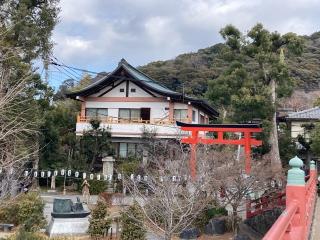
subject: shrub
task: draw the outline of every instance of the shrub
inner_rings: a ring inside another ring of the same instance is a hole
[[[19,210],[18,214],[19,222],[23,224],[24,224],[25,230],[28,231],[36,231],[42,228],[46,225],[46,221],[43,215],[44,205],[45,205],[40,196],[36,193],[35,194],[34,192],[23,195],[19,205]]]
[[[23,228],[20,228],[18,232],[17,233],[6,238],[5,240],[44,240],[48,239],[46,237],[39,234],[38,233],[30,232],[25,231]]]
[[[43,217],[44,204],[41,198],[37,193],[32,192],[30,193],[21,195],[16,199],[0,209],[0,221],[8,223],[11,223],[15,225],[19,225],[24,224],[24,230],[28,232],[36,231],[45,226],[46,222],[44,216]]]
[[[138,171],[141,164],[141,161],[133,159],[129,159],[127,160],[122,162],[116,167],[118,171],[126,175],[133,174],[137,172]]]
[[[103,192],[107,189],[107,182],[102,180],[103,181],[99,180],[101,181],[95,180],[90,180],[88,181],[90,186],[89,188],[90,190],[90,194],[93,195],[97,195]]]
[[[88,232],[90,236],[96,239],[98,239],[104,236],[104,235],[108,230],[110,228],[111,222],[109,219],[106,219],[108,216],[107,206],[105,202],[99,200],[96,205],[91,214],[89,221],[90,222]]]
[[[4,207],[3,205],[0,209],[0,221],[6,223],[10,223],[15,225],[19,225],[20,221],[19,223],[18,215],[19,216],[17,213],[19,212],[19,205],[17,201],[10,201],[12,202],[8,202]]]
[[[139,205],[135,202],[133,205],[128,208],[127,212],[123,212],[121,215],[122,226],[121,239],[122,240],[129,240],[133,239],[138,240],[144,240],[145,238],[146,231],[143,227],[144,216],[141,209]]]
[[[221,216],[227,216],[228,213],[226,209],[225,208],[213,207],[208,206],[200,213],[194,221],[194,225],[198,228],[203,230],[205,226],[209,223],[210,219]]]

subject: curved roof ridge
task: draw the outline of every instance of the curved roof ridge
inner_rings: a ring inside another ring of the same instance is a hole
[[[288,114],[288,118],[312,118],[316,119],[319,118],[320,120],[320,107],[316,106],[318,107],[312,107],[314,108],[307,109],[300,111]]]
[[[172,91],[174,91],[170,89],[166,86],[160,82],[149,76],[138,69],[134,67],[130,64],[124,59],[122,60],[124,60],[124,64],[128,65],[131,68],[135,71],[139,72],[141,74],[150,80],[150,82],[153,82],[160,85],[161,86],[168,89],[168,90]]]

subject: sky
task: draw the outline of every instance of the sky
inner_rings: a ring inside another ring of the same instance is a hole
[[[61,11],[59,16],[60,20],[53,33],[53,40],[55,44],[53,54],[59,61],[67,65],[99,72],[113,70],[121,58],[125,58],[128,62],[134,66],[144,65],[152,61],[171,59],[182,53],[193,52],[223,41],[218,31],[227,24],[232,24],[245,32],[258,22],[262,23],[269,31],[277,31],[281,33],[294,32],[302,35],[320,31],[320,0],[60,0]],[[67,77],[67,73],[62,73],[51,67],[49,82],[55,87]]]

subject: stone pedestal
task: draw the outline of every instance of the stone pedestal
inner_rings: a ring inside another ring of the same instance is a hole
[[[84,218],[52,218],[48,227],[47,232],[50,237],[59,236],[68,236],[85,235],[87,234],[89,223],[88,217]]]
[[[107,156],[109,157],[106,157],[102,159],[103,165],[103,175],[109,175],[107,176],[113,175],[114,165],[114,163],[115,159],[111,156]]]

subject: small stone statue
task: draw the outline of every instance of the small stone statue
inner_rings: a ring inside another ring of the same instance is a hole
[[[88,184],[87,180],[84,180],[82,184],[82,191],[84,203],[88,204],[90,199],[90,191],[89,186],[90,188],[89,182]]]

